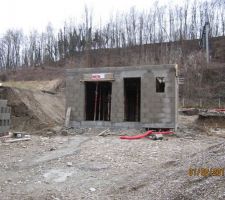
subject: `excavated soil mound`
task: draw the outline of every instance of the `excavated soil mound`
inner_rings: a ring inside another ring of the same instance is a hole
[[[65,98],[63,94],[52,94],[46,93],[39,91],[35,91],[23,89],[3,87],[0,92],[2,98],[8,100],[8,104],[11,108],[11,117],[12,121],[11,126],[12,129],[18,131],[35,131],[40,130],[46,128],[50,128],[58,125],[62,125],[64,120],[65,110],[64,112],[65,106]]]

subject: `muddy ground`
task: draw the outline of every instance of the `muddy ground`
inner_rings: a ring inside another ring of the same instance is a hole
[[[120,140],[115,131],[113,135],[102,137],[90,131],[81,135],[74,134],[66,136],[60,136],[48,137],[31,135],[33,140],[29,141],[9,144],[0,142],[0,200],[64,200],[87,199],[177,199],[225,199],[225,180],[224,176],[211,176],[207,177],[195,176],[189,176],[188,171],[190,167],[205,167],[209,168],[216,167],[225,167],[225,138],[212,135],[210,137],[203,131],[196,129],[195,124],[195,117],[180,116],[180,122],[179,129],[176,136],[169,136],[160,141],[156,141],[145,139],[132,141]]]

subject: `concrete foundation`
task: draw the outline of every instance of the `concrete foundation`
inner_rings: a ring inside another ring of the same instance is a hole
[[[83,68],[69,69],[67,70],[66,91],[66,106],[71,108],[70,126],[75,127],[99,127],[138,128],[142,127],[147,128],[160,128],[164,129],[168,128],[172,129],[176,129],[177,125],[178,88],[177,79],[177,65],[149,65],[147,66],[112,67],[94,68]],[[88,96],[85,86],[87,82],[100,82],[103,81],[108,81],[112,83],[111,99],[110,106],[111,111],[110,114],[110,121],[100,120],[86,120],[86,99]],[[140,108],[138,113],[139,117],[139,120],[129,121],[126,120],[126,106],[124,82],[125,78],[140,78]],[[164,89],[157,89],[157,83],[161,81],[163,79]]]

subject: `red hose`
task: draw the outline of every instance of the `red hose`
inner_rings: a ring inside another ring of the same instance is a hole
[[[145,137],[151,134],[165,134],[163,135],[168,134],[172,134],[175,132],[167,131],[157,132],[153,132],[153,130],[150,130],[146,132],[146,133],[133,136],[121,136],[120,139],[125,139],[129,140],[140,139]]]
[[[152,134],[153,131],[151,130],[147,131],[146,133],[133,136],[121,136],[120,139],[129,139],[127,140],[138,139],[143,138],[151,134]]]
[[[224,112],[225,110],[225,109],[215,109],[215,111],[220,112]]]

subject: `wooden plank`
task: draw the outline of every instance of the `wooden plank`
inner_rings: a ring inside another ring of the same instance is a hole
[[[110,130],[109,128],[107,129],[106,129],[97,135],[99,136],[103,136],[106,132]]]
[[[20,138],[18,139],[8,139],[3,142],[6,143],[12,143],[22,141],[28,141],[32,139],[30,138]]]
[[[71,111],[71,107],[68,107],[67,110],[65,120],[65,127],[69,127],[70,119]]]

